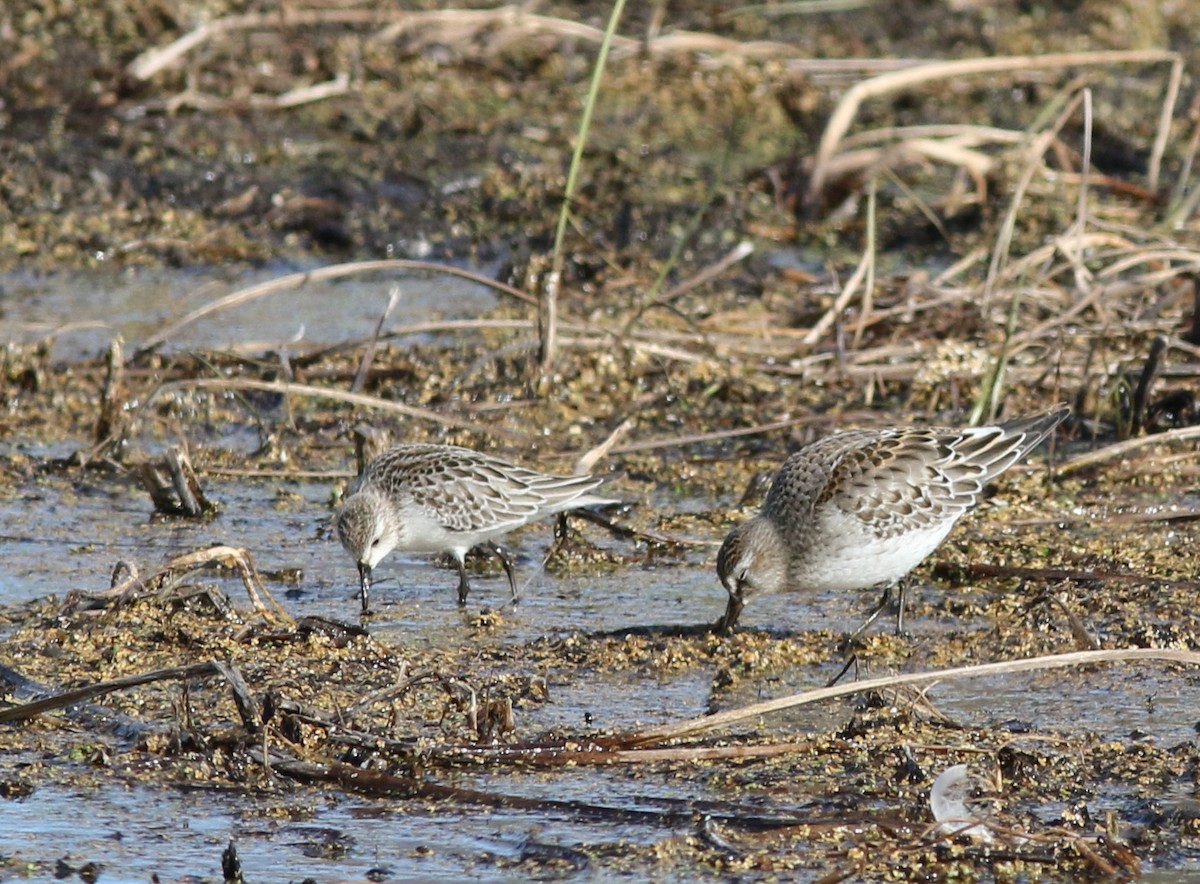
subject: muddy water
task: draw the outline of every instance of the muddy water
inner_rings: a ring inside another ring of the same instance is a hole
[[[251,797],[206,790],[165,792],[133,784],[81,792],[56,787],[40,788],[26,799],[0,801],[0,854],[33,862],[102,863],[106,880],[218,878],[221,852],[230,839],[236,841],[248,880],[367,878],[381,875],[387,880],[519,880],[520,858],[558,847],[604,844],[659,845],[687,837],[690,826],[612,822],[476,808],[434,814],[403,802],[365,799],[296,786],[280,796]],[[27,533],[0,538],[5,598],[9,604],[55,592],[103,587],[114,560],[134,560],[145,570],[176,554],[219,542],[247,545],[263,570],[301,569],[295,585],[272,584],[272,590],[294,615],[319,614],[354,621],[358,607],[353,569],[328,531],[330,482],[289,482],[290,506],[277,507],[275,482],[215,481],[209,491],[223,505],[223,516],[202,524],[154,521],[140,493],[114,480],[94,487],[53,480],[40,483],[0,513],[8,524],[15,506],[32,517]],[[703,549],[680,567],[629,570],[577,580],[552,577],[538,567],[551,537],[548,525],[528,528],[514,538],[522,600],[513,608],[504,577],[476,577],[471,603],[464,613],[454,602],[454,572],[434,566],[426,556],[394,557],[380,566],[371,630],[379,640],[405,647],[472,641],[472,618],[487,606],[503,612],[494,640],[515,646],[541,636],[715,619],[724,604]],[[1138,739],[1166,746],[1194,739],[1195,708],[1173,674],[1140,673],[1128,678],[1108,669],[1087,673],[1021,675],[937,686],[930,692],[943,712],[968,725],[1054,730],[1068,721],[1102,739]],[[581,682],[548,684],[550,702],[518,711],[530,733],[651,725],[702,714],[712,701],[712,672],[702,667],[659,679],[619,671]],[[659,772],[616,768],[547,773],[511,771],[451,775],[456,786],[627,808],[655,808],[654,799],[720,801],[729,798],[721,786]],[[805,607],[785,596],[759,599],[746,610],[746,625],[804,630],[852,624],[869,598],[821,597]],[[829,665],[799,668],[749,682],[718,700],[723,708],[817,686],[835,670]],[[771,720],[780,734],[836,731],[852,712],[850,701],[794,710]],[[953,624],[936,616],[911,623],[916,643],[936,641]],[[1131,796],[1099,794],[1092,808],[1121,807]],[[237,604],[244,604],[238,583],[218,580]],[[1036,811],[1051,823],[1063,810],[1052,802]],[[790,803],[785,790],[772,796],[772,810],[786,810]],[[660,880],[693,879],[663,871]],[[297,789],[306,812],[296,819]],[[589,879],[605,880],[603,870],[590,869]],[[1185,797],[1164,792],[1156,797],[1170,801]],[[803,804],[800,784],[792,801]]]

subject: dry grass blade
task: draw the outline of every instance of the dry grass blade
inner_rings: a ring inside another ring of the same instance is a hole
[[[873,250],[865,249],[854,272],[845,284],[841,292],[830,307],[804,336],[801,343],[806,347],[811,347],[817,343],[829,328],[833,326],[839,316],[844,311],[860,288],[870,272],[874,262]]]
[[[630,416],[620,423],[600,444],[589,450],[579,457],[574,466],[573,472],[577,475],[586,475],[591,473],[597,463],[610,454],[614,447],[636,424],[636,420]]]
[[[241,31],[330,26],[389,26],[375,36],[386,43],[394,40],[406,31],[429,28],[441,31],[459,30],[469,36],[488,28],[498,28],[553,31],[565,37],[588,39],[598,42],[603,33],[594,27],[564,20],[527,14],[515,7],[510,6],[492,10],[441,10],[425,12],[330,9],[297,10],[290,8],[281,13],[234,15],[206,22],[166,45],[145,50],[127,65],[126,72],[135,79],[146,80],[182,62],[183,58],[194,50],[225,35]],[[628,40],[635,48],[638,41]]]
[[[1171,76],[1151,158],[1151,187],[1155,186],[1177,92],[1176,79],[1181,76],[1182,58],[1179,53],[1163,50],[1131,50],[1053,54],[1040,56],[1019,56],[942,61],[891,72],[857,83],[845,93],[829,120],[816,153],[807,195],[809,202],[815,202],[830,179],[830,165],[845,135],[864,101],[936,80],[947,80],[976,75],[1007,73],[1016,74],[1032,70],[1102,66],[1122,64],[1171,64]]]
[[[1015,234],[1017,218],[1022,201],[1041,163],[1041,158],[1082,101],[1082,92],[1065,102],[1065,107],[1058,115],[1054,123],[1045,130],[1032,137],[1029,145],[1025,151],[1026,161],[1021,175],[1015,187],[993,249],[981,299],[985,308],[989,304],[998,279],[1008,259],[1011,243]]]
[[[681,282],[670,289],[662,293],[658,300],[659,304],[667,304],[675,300],[721,274],[730,267],[750,256],[755,250],[754,244],[747,241],[742,241],[727,254],[688,279]]]
[[[871,679],[812,690],[708,716],[648,729],[612,742],[625,747],[665,742],[693,736],[798,706],[819,702],[841,696],[904,685],[1078,666],[1109,662],[1124,662],[1140,660],[1153,660],[1200,666],[1200,652],[1169,649],[1134,648],[1119,650],[1086,651],[954,668],[921,673],[914,673]]]

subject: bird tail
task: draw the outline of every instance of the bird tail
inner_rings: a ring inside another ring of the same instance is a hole
[[[1064,420],[1072,413],[1069,406],[1062,404],[1051,410],[1038,414],[1015,419],[1000,424],[999,428],[1004,431],[1005,435],[1015,439],[1019,436],[1017,460],[1021,458],[1039,444]]]
[[[994,426],[982,427],[966,431],[953,447],[957,455],[965,461],[984,468],[984,474],[978,478],[984,484],[1022,459],[1048,436],[1071,412],[1069,406],[1061,405],[1050,411],[1014,419]]]

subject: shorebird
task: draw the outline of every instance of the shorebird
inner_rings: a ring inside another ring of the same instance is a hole
[[[786,591],[855,590],[883,585],[883,596],[866,621],[848,639],[852,644],[890,604],[894,586],[940,544],[960,516],[976,503],[986,484],[1023,458],[1071,412],[1066,406],[1043,413],[979,428],[896,428],[846,431],[821,439],[792,454],[777,472],[760,512],[728,534],[718,554],[717,572],[729,596],[726,611],[715,627],[725,634],[733,628],[748,595]],[[900,586],[896,630],[902,632],[905,590]]]
[[[514,599],[517,591],[511,563],[493,539],[533,520],[575,508],[617,502],[588,494],[604,480],[586,475],[558,476],[543,474],[467,448],[433,444],[402,444],[391,447],[372,460],[349,488],[350,493],[336,521],[340,542],[358,565],[362,611],[367,612],[372,570],[393,550],[413,552],[450,552],[456,560],[459,574],[458,603],[465,606],[470,586],[464,566],[465,553],[475,546],[485,545],[501,558]]]

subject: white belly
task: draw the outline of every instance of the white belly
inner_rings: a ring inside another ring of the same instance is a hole
[[[811,549],[793,576],[795,590],[854,590],[900,579],[928,556],[944,540],[955,520],[947,520],[926,528],[918,528],[887,538],[882,538],[862,530],[860,519],[839,513],[827,516],[819,534],[824,540]]]

